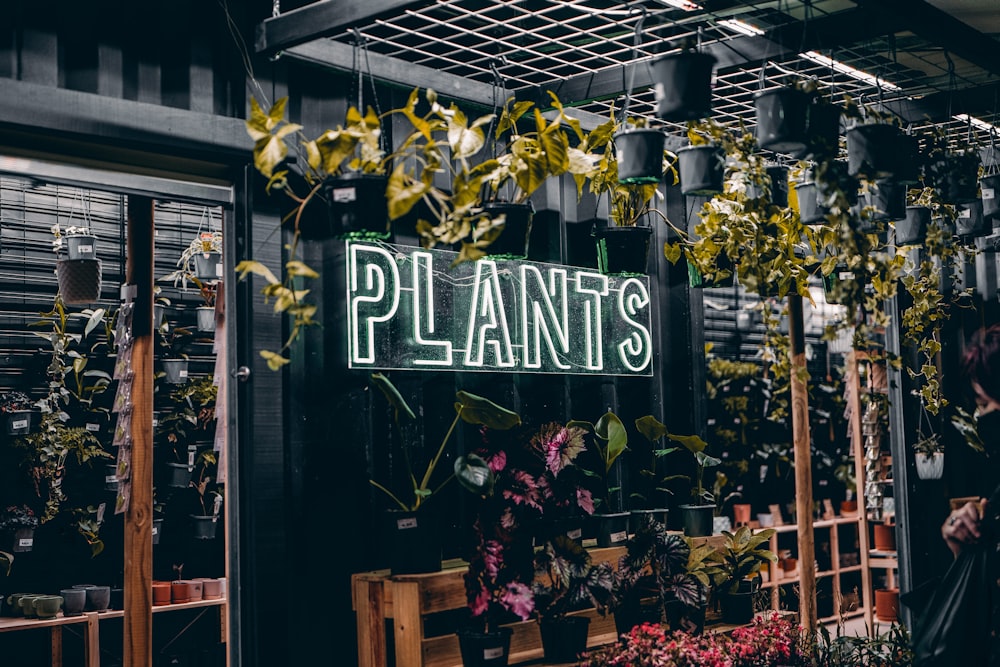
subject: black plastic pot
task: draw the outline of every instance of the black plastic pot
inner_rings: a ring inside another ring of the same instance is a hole
[[[534,536],[534,545],[542,545],[560,535],[565,536],[582,546],[583,538],[583,520],[577,517],[568,517],[564,518],[544,518],[536,522]]]
[[[978,155],[973,154],[965,155],[952,155],[929,165],[925,169],[925,179],[937,190],[945,203],[956,204],[969,203],[979,198],[978,185],[978,171],[980,164]]]
[[[983,205],[983,213],[986,218],[996,218],[1000,212],[1000,174],[992,174],[994,175],[984,176],[980,181],[981,200]]]
[[[527,257],[534,210],[531,203],[488,202],[483,205],[483,209],[493,217],[505,216],[504,228],[500,234],[485,250],[488,255],[523,259]]]
[[[188,381],[189,360],[182,358],[177,358],[173,359],[162,359],[161,366],[164,373],[164,381],[169,384],[183,384]]]
[[[193,538],[201,540],[215,539],[219,520],[219,516],[199,515],[190,515],[193,527]]]
[[[902,184],[911,185],[920,182],[920,170],[921,160],[919,148],[919,138],[914,135],[910,135],[900,132],[896,138],[897,145],[896,154],[896,168],[893,180]]]
[[[508,627],[503,627],[491,632],[478,632],[470,630],[461,630],[457,633],[459,641],[460,650],[464,667],[503,667],[508,664],[512,629]]]
[[[614,609],[614,618],[616,631],[619,636],[628,633],[636,626],[645,623],[657,624],[661,622],[663,617],[663,610],[658,598],[648,600],[636,599],[628,599]]]
[[[323,185],[322,192],[327,204],[327,216],[311,215],[300,220],[300,233],[305,240],[320,240],[333,237],[343,239],[355,238],[366,239],[386,239],[390,238],[386,192],[388,178],[383,175],[352,172],[329,179]]]
[[[608,275],[631,274],[643,274],[647,272],[648,257],[652,230],[648,227],[641,226],[627,227],[610,227],[603,225],[596,225],[593,233],[597,248],[598,267],[601,273]]]
[[[809,95],[793,87],[785,87],[759,93],[754,96],[754,103],[756,111],[756,136],[758,145],[763,148],[780,152],[802,155],[807,151],[808,145],[806,132],[807,124],[807,109],[809,105]]]
[[[784,208],[788,206],[789,187],[788,174],[788,168],[780,165],[774,165],[766,167],[766,172],[770,178],[771,186],[771,203],[779,207]]]
[[[542,618],[539,623],[544,657],[546,662],[557,663],[575,662],[580,654],[586,650],[590,618],[583,616],[567,616],[560,618]]]
[[[666,135],[662,130],[643,128],[637,128],[616,133],[613,138],[618,165],[618,182],[624,184],[639,184],[658,183],[663,176],[663,160]]]
[[[647,518],[651,518],[666,527],[668,519],[669,511],[667,508],[658,508],[656,509],[635,509],[630,511],[629,531],[634,534],[643,526],[643,523]]]
[[[655,100],[657,104],[656,115],[661,119],[673,121],[682,121],[699,119],[708,116],[711,111],[711,77],[716,58],[710,54],[691,51],[684,51],[679,53],[665,55],[653,61],[650,66]]]
[[[628,540],[629,513],[624,511],[619,513],[601,514],[596,513],[591,516],[596,526],[597,547],[609,547],[622,545]]]
[[[895,246],[920,244],[924,241],[931,218],[931,209],[921,206],[907,206],[905,219],[895,223]]]
[[[152,521],[152,544],[159,544],[162,533],[163,518],[159,518]]]
[[[71,305],[84,305],[94,303],[100,299],[102,274],[101,261],[97,259],[83,259],[79,260],[61,259],[56,261],[56,272],[60,295],[65,303]]]
[[[847,131],[848,173],[851,177],[859,177],[871,180],[892,178],[899,166],[898,150],[900,146],[900,130],[894,125],[875,123],[869,123],[855,126]]]
[[[8,435],[23,435],[29,433],[31,429],[33,412],[30,410],[17,410],[5,414],[5,430]]]
[[[678,506],[682,513],[684,530],[684,534],[690,537],[712,536],[713,532],[713,524],[715,505],[711,504],[699,505],[687,504]]]
[[[727,593],[721,596],[722,616],[724,623],[735,625],[745,625],[751,623],[754,617],[753,602],[754,593],[749,592]]]
[[[677,152],[680,177],[680,186],[682,194],[687,195],[710,196],[721,193],[723,189],[725,158],[723,150],[719,147],[712,145],[697,145],[684,147]]]
[[[34,533],[36,529],[28,527],[19,527],[2,534],[2,539],[0,542],[6,550],[16,553],[21,553],[33,551]]]
[[[892,179],[880,179],[871,184],[867,192],[859,196],[859,206],[872,208],[871,219],[879,221],[892,221],[901,220],[906,217],[906,187]]]
[[[817,160],[835,156],[839,149],[839,142],[841,107],[826,102],[814,100],[812,104],[807,105],[806,116],[806,149],[803,154],[792,154],[796,157],[811,157]]]
[[[385,518],[389,539],[390,569],[393,574],[407,574],[437,572],[441,570],[442,560],[442,547],[435,519],[429,512],[421,511],[386,510]]]
[[[800,217],[804,224],[814,224],[818,225],[825,224],[826,220],[825,216],[830,212],[828,208],[820,206],[818,202],[818,189],[816,183],[810,181],[798,183],[795,188]]]
[[[703,633],[707,609],[707,603],[703,603],[696,607],[689,607],[677,600],[670,600],[665,603],[665,612],[670,628],[675,631],[682,631],[695,636]]]
[[[67,255],[70,260],[89,259],[96,259],[97,239],[96,235],[80,234],[74,234],[65,236]]]
[[[173,488],[189,488],[194,467],[186,464],[167,462],[166,464],[167,470],[166,485]]]
[[[956,234],[964,239],[989,236],[992,232],[992,222],[984,216],[984,208],[981,199],[966,204],[962,204],[957,207],[956,228]]]

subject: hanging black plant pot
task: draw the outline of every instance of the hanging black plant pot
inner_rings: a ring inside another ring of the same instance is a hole
[[[821,100],[815,99],[812,104],[807,105],[806,116],[806,148],[803,154],[792,154],[796,157],[809,157],[819,160],[835,156],[839,149],[840,122],[841,110],[839,106]]]
[[[992,232],[992,222],[984,216],[984,209],[981,199],[958,206],[956,220],[956,235],[964,239],[989,236]]]
[[[981,199],[983,206],[983,215],[989,219],[997,217],[1000,212],[1000,174],[992,174],[994,175],[984,176],[980,181],[980,187]]]
[[[463,667],[504,667],[508,665],[510,644],[512,629],[508,627],[500,627],[496,631],[488,632],[478,632],[466,629],[457,632]]]
[[[616,133],[613,138],[618,164],[618,182],[624,184],[638,184],[659,183],[663,174],[663,159],[666,136],[664,132],[656,129],[638,128]]]
[[[851,128],[846,133],[848,157],[848,176],[859,177],[871,180],[893,178],[899,163],[897,152],[900,145],[900,131],[896,126],[882,123],[865,123]]]
[[[725,154],[721,147],[709,144],[684,147],[677,152],[680,176],[680,186],[682,194],[687,195],[710,196],[721,193],[723,188],[725,161]]]
[[[96,259],[97,237],[91,234],[69,234],[65,236],[65,241],[68,258],[72,260],[85,259]]]
[[[885,231],[885,222],[900,220],[906,218],[906,187],[890,179],[884,179],[869,183],[868,188],[859,193],[858,203],[852,209],[852,220],[858,220],[858,230],[865,233]]]
[[[978,180],[978,172],[980,164],[978,155],[973,154],[965,155],[951,155],[939,164],[939,169],[935,171],[934,187],[938,189],[944,203],[959,204],[969,203],[979,199]]]
[[[485,250],[488,255],[521,259],[527,258],[534,210],[531,203],[488,202],[483,205],[483,210],[495,218],[501,215],[505,215],[505,223],[502,232]]]
[[[333,237],[341,239],[388,239],[391,234],[389,225],[386,192],[388,179],[385,175],[350,172],[327,180],[322,187],[323,196],[327,203],[328,213],[325,219],[321,216],[311,216],[300,221],[300,233],[304,239],[317,240]]]
[[[893,179],[899,183],[909,185],[919,183],[921,159],[919,148],[919,138],[914,135],[910,135],[900,132],[896,138],[897,145],[896,154],[896,166]]]
[[[784,208],[788,206],[789,187],[788,174],[788,168],[780,165],[772,165],[765,168],[770,180],[771,188],[771,203],[779,207]]]
[[[829,213],[829,209],[819,204],[819,200],[818,187],[816,183],[811,181],[798,183],[795,187],[796,197],[800,217],[803,224],[812,225],[820,225],[825,224],[826,220],[825,216]]]
[[[598,223],[592,232],[596,242],[599,271],[606,275],[635,274],[643,274],[647,272],[648,257],[652,230],[646,226],[612,227]]]
[[[653,61],[650,66],[654,95],[657,104],[656,115],[661,119],[673,121],[683,121],[700,119],[709,115],[711,111],[711,77],[716,58],[710,54],[687,50],[663,56]]]
[[[800,156],[806,152],[808,145],[806,130],[807,124],[807,109],[809,105],[809,94],[792,87],[786,87],[759,93],[754,96],[757,123],[756,134],[758,145],[762,148]]]
[[[896,222],[894,226],[895,230],[895,246],[920,244],[924,242],[931,219],[931,209],[923,206],[908,206],[906,210],[906,217],[902,220]]]
[[[8,435],[23,435],[30,432],[32,423],[33,411],[29,410],[15,410],[10,412],[4,413],[5,419],[5,430]]]
[[[97,259],[82,259],[78,260],[60,259],[56,261],[56,271],[60,294],[64,302],[69,305],[79,305],[92,304],[100,299],[102,271],[101,266],[101,261]]]

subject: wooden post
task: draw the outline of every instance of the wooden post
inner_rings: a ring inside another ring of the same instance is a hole
[[[850,386],[847,393],[849,398],[849,410],[851,414],[849,425],[851,432],[851,449],[855,466],[856,494],[858,502],[858,531],[861,569],[862,587],[859,603],[865,606],[866,627],[874,627],[874,597],[869,558],[867,518],[864,492],[865,476],[862,420],[863,414],[861,399],[861,389],[858,365],[859,358],[866,357],[865,353],[854,349],[847,360],[846,379]]]
[[[802,297],[797,294],[789,294],[788,299],[791,366],[791,402],[795,471],[796,509],[800,582],[800,621],[807,635],[811,635],[817,623],[815,560],[815,542],[813,524],[813,498],[811,466],[810,431],[808,413],[808,392],[805,380],[806,369]]]
[[[131,500],[125,515],[124,538],[124,588],[123,667],[146,667],[152,664],[152,539],[153,481],[152,476],[153,338],[152,322],[154,209],[153,200],[147,197],[128,196],[126,284],[135,288],[132,327],[134,338],[132,353],[133,380],[131,433],[132,443],[131,478]]]

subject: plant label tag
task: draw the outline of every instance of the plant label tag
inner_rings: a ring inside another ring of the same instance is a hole
[[[93,245],[80,245],[76,247],[79,254],[93,254],[94,250]]]
[[[184,369],[186,370],[180,370],[178,374],[179,378],[187,378],[188,376],[188,370]]]
[[[155,524],[153,524],[152,529],[152,535],[155,536],[158,534],[158,526]]]
[[[841,280],[853,280],[855,276],[853,271],[843,271],[838,273],[838,278]]]
[[[18,546],[22,548],[27,547],[33,547],[33,538],[20,538],[18,541]]]
[[[108,483],[115,483],[119,480],[118,479],[117,475],[113,474],[111,475],[107,475],[105,478],[105,482]]]
[[[155,416],[152,420],[152,424],[154,428],[158,426],[158,420]]]
[[[707,423],[708,426],[712,426],[715,425],[716,421],[715,418],[709,418],[706,423]]]
[[[483,650],[483,660],[492,660],[504,657],[504,647],[494,647],[492,648],[487,648]]]
[[[194,465],[196,453],[194,450],[189,450],[188,455],[188,464],[187,464],[189,468],[192,468]]]
[[[407,517],[409,518],[397,519],[397,530],[405,530],[415,528],[419,525],[415,517]]]
[[[100,525],[103,521],[107,505],[107,503],[103,502],[98,506],[97,513],[97,521]]]
[[[98,432],[100,429],[100,425],[95,423],[88,423],[84,426],[88,432]]]
[[[349,203],[357,201],[356,188],[352,187],[346,187],[344,188],[333,188],[332,195],[333,201],[337,203]]]
[[[995,192],[994,188],[981,188],[981,198],[985,200],[988,199],[995,199]]]
[[[616,544],[627,541],[627,531],[621,531],[619,532],[615,532],[610,534],[610,540],[612,544]]]
[[[216,277],[221,278],[223,275],[223,264],[218,262],[215,266],[215,273]]]
[[[960,218],[967,219],[971,218],[972,208],[964,208],[960,210],[958,217]]]
[[[13,429],[23,429],[28,427],[28,419],[21,419],[10,422]]]
[[[582,535],[582,529],[579,528],[568,531],[566,534],[568,538],[573,540],[577,540],[581,539]]]

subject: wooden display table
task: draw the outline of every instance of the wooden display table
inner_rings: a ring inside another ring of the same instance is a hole
[[[391,664],[401,667],[461,667],[462,663],[457,635],[453,633],[432,637],[425,636],[424,622],[427,615],[464,608],[467,603],[463,577],[468,565],[463,560],[444,560],[442,571],[434,573],[390,576],[388,569],[352,574],[352,605],[357,617],[357,643],[359,667],[386,667]],[[509,664],[541,660],[543,654],[537,621],[531,620],[507,625],[512,628]],[[617,635],[613,615],[602,617],[594,610],[575,612],[591,618],[587,647],[601,646],[616,641]],[[606,561],[616,564],[625,551],[624,547],[596,548],[591,545],[588,549],[594,562]],[[391,619],[395,651],[395,663],[388,659],[386,619]],[[695,538],[696,543],[723,544],[722,535],[709,538]]]

